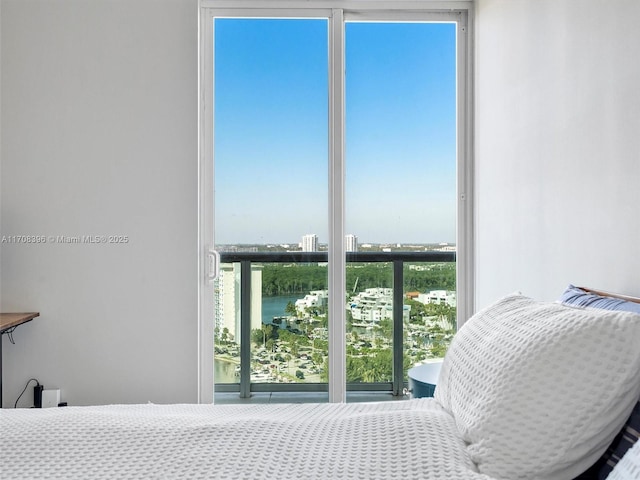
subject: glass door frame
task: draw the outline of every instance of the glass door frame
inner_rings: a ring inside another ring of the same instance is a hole
[[[213,363],[214,341],[214,305],[213,284],[220,262],[214,251],[214,117],[214,18],[318,18],[328,20],[329,104],[329,186],[329,252],[328,256],[329,318],[329,403],[346,402],[346,314],[344,303],[346,259],[344,239],[345,233],[345,161],[344,157],[345,125],[345,82],[344,67],[345,21],[452,22],[457,25],[457,218],[457,256],[458,326],[473,312],[473,262],[472,153],[471,36],[471,2],[379,1],[326,1],[320,0],[304,2],[252,0],[201,0],[199,9],[198,144],[199,178],[198,237],[198,398],[200,403],[213,403],[214,381]]]

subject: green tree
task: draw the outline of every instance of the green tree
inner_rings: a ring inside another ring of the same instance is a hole
[[[292,355],[288,354],[285,357],[286,362],[287,360],[287,369],[291,368],[290,367],[290,362],[292,359],[293,358]]]
[[[267,324],[262,324],[262,327],[259,329],[251,329],[251,341],[259,347],[261,345],[266,348],[266,344],[268,339],[273,339],[277,338],[277,332],[273,325]]]
[[[252,329],[251,332],[251,339],[252,343],[256,344],[256,346],[261,346],[259,345],[263,344],[264,334],[262,330],[263,329]]]
[[[299,352],[299,346],[297,342],[297,338],[296,337],[292,337],[292,341],[290,341],[290,350],[291,354],[295,357],[297,357]]]
[[[285,309],[285,313],[293,317],[297,317],[298,311],[297,313],[297,309],[295,305],[292,301],[289,301],[286,306]]]
[[[274,352],[276,343],[274,339],[273,338],[269,338],[266,342],[266,349],[271,352]]]
[[[278,329],[278,336],[280,340],[284,343],[289,343],[291,340],[291,338],[294,334],[288,330],[284,329],[280,329],[279,331]]]
[[[319,352],[314,352],[312,355],[312,361],[317,365],[322,365],[324,359],[323,355]]]
[[[386,319],[381,319],[375,329],[379,331],[380,334],[383,338],[388,339],[392,338],[393,334],[393,321],[390,319],[384,318]]]

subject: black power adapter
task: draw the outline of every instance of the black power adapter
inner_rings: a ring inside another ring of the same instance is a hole
[[[33,397],[34,401],[34,408],[42,408],[42,394],[44,387],[44,386],[39,384],[35,386],[34,387],[34,393]]]

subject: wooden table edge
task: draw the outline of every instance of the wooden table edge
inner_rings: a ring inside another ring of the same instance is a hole
[[[41,314],[38,312],[17,312],[15,313],[0,313],[0,331],[3,331],[7,329],[27,322],[39,316]]]

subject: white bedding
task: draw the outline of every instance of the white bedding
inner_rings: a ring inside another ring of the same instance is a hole
[[[581,309],[510,295],[475,314],[458,332],[450,346],[439,377],[435,398],[370,404],[207,405],[149,405],[0,410],[0,479],[258,479],[387,480],[420,478],[430,480],[567,480],[578,476],[601,457],[630,414],[640,395],[638,376],[640,369],[640,316],[633,313]]]
[[[417,399],[409,401],[345,404],[213,405],[127,405],[67,408],[0,410],[0,478],[5,479],[200,479],[346,479],[381,480],[417,478],[447,480],[483,480],[489,478],[476,472],[457,433],[454,420],[432,399]]]

